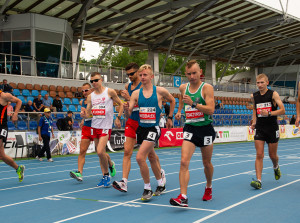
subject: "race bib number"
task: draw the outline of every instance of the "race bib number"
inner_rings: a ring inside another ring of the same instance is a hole
[[[133,112],[138,111],[139,111],[139,107],[138,104],[136,104],[133,109]]]
[[[278,129],[276,132],[276,138],[279,138],[280,134]]]
[[[204,145],[211,145],[212,143],[212,136],[205,136],[204,139]]]
[[[193,135],[193,133],[185,132],[183,134],[183,139],[190,140],[191,140],[191,139]]]
[[[202,121],[206,120],[204,118],[204,116],[203,112],[202,112],[195,108],[193,108],[189,105],[185,105],[186,122],[187,123],[193,123]]]
[[[105,117],[106,110],[105,109],[105,105],[96,105],[92,107],[92,114],[94,118],[99,118],[104,119]]]
[[[153,132],[149,132],[147,136],[147,139],[155,140],[157,133]]]
[[[140,122],[143,123],[156,123],[156,107],[140,107],[139,112]]]
[[[265,103],[260,103],[256,105],[256,110],[258,118],[259,117],[268,117],[268,115],[264,116],[261,114],[262,109],[263,110],[268,111],[266,112],[272,111],[272,106],[271,102],[267,102]]]
[[[6,137],[7,135],[7,130],[6,129],[2,129],[0,133],[0,135]]]

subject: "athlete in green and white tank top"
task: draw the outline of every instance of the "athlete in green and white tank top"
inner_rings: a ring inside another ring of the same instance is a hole
[[[186,118],[186,122],[185,123],[190,125],[197,126],[202,126],[209,125],[212,121],[211,116],[200,111],[196,108],[185,103],[184,104],[184,110]],[[192,101],[197,103],[198,104],[206,105],[205,101],[202,95],[202,90],[205,84],[203,81],[200,86],[196,92],[195,93],[191,93],[189,90],[190,83],[187,84],[185,92],[185,95],[187,95],[191,97]]]

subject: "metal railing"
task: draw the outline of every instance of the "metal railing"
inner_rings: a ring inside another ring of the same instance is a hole
[[[78,80],[89,80],[91,72],[98,72],[102,74],[104,78],[104,82],[111,83],[127,83],[129,80],[124,69],[116,67],[108,67],[95,64],[85,63],[78,63],[67,61],[60,61],[59,63],[51,62],[37,61],[35,58],[26,56],[0,53],[0,73],[9,74],[14,74],[32,76],[51,77]],[[252,93],[258,90],[255,84],[245,83],[239,83],[229,82],[217,84],[211,79],[205,78],[204,81],[214,86],[215,91],[220,91],[244,93]],[[175,76],[170,73],[165,73],[155,72],[155,76],[154,81],[155,85],[165,87],[179,87],[174,85],[178,77],[181,81],[176,83],[185,83],[189,80],[183,75]],[[294,96],[294,88],[273,86],[272,89],[277,91],[280,96]],[[77,65],[78,71],[75,75],[74,71]]]

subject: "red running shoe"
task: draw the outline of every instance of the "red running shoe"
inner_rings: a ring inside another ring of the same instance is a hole
[[[174,206],[188,207],[188,199],[185,199],[181,194],[176,198],[171,198],[170,200],[170,204]]]
[[[212,199],[212,188],[205,188],[205,190],[202,200],[204,201],[208,201]]]

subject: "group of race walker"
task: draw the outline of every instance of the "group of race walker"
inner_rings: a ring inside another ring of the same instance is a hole
[[[131,167],[131,157],[136,144],[140,145],[136,157],[144,183],[144,189],[141,200],[148,201],[154,196],[158,196],[166,191],[166,175],[160,164],[159,159],[154,149],[155,144],[159,139],[161,132],[159,125],[162,109],[162,101],[164,100],[170,103],[170,110],[166,125],[168,129],[172,128],[175,99],[165,88],[152,85],[154,74],[150,65],[145,64],[139,67],[136,63],[129,63],[125,69],[127,75],[131,82],[125,86],[125,90],[121,91],[121,95],[126,102],[121,101],[115,90],[103,86],[103,78],[100,73],[92,72],[89,83],[83,84],[82,91],[85,98],[81,103],[81,115],[83,119],[80,125],[82,129],[82,136],[80,146],[80,153],[78,157],[78,171],[70,171],[70,176],[79,181],[83,181],[83,167],[85,163],[85,156],[90,143],[94,140],[96,151],[99,157],[100,165],[103,176],[97,186],[102,187],[113,187],[122,192],[128,192],[128,178]],[[188,82],[179,87],[180,94],[178,112],[174,115],[177,120],[181,119],[183,108],[185,113],[185,124],[183,130],[183,139],[179,177],[180,193],[178,197],[170,199],[170,204],[175,206],[188,207],[187,189],[190,176],[189,171],[189,164],[196,147],[200,147],[206,180],[206,185],[202,201],[208,201],[212,199],[212,182],[214,169],[211,160],[213,152],[213,143],[216,133],[212,125],[212,115],[215,109],[214,92],[213,86],[201,81],[202,70],[196,60],[190,60],[185,67],[185,72]],[[256,177],[250,184],[254,189],[262,189],[262,175],[265,141],[268,145],[270,159],[273,164],[275,179],[279,180],[281,176],[277,152],[279,136],[279,130],[276,117],[285,113],[284,106],[277,92],[272,90],[268,89],[268,77],[264,74],[259,74],[256,78],[257,91],[251,95],[253,102],[253,121],[251,127],[255,131],[254,138],[256,153],[256,159],[255,163]],[[119,106],[118,115],[115,119],[116,128],[121,128],[121,117],[124,113],[127,119],[125,127],[125,136],[122,179],[111,183],[111,179],[116,173],[115,164],[106,152],[106,146],[111,134],[114,117],[114,103]],[[13,159],[4,153],[4,145],[8,134],[6,106],[8,102],[16,103],[15,110],[11,121],[17,121],[22,101],[8,93],[1,92],[0,97],[0,159],[15,169],[21,182],[24,177],[24,165],[17,165]],[[157,182],[157,189],[153,192],[150,183],[150,174],[146,160],[148,159]],[[300,95],[298,93],[296,126],[299,126],[300,114]]]

